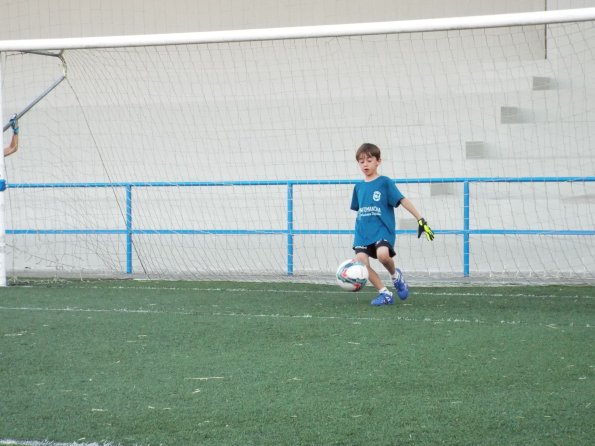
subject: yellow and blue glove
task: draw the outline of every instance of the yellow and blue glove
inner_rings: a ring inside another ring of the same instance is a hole
[[[434,233],[424,218],[423,217],[418,220],[418,238],[420,238],[423,232],[424,234],[425,232],[426,238],[431,242],[434,238]]]

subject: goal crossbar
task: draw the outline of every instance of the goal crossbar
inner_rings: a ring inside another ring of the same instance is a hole
[[[196,44],[274,40],[299,39],[318,37],[340,37],[385,34],[408,33],[431,31],[442,31],[513,26],[542,25],[595,20],[595,8],[579,8],[573,9],[490,15],[380,22],[256,29],[201,32],[115,36],[41,39],[7,40],[0,41],[0,51],[39,51],[73,49],[85,49],[185,44]]]

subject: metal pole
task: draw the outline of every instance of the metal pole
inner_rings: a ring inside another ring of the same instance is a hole
[[[44,91],[38,96],[22,110],[16,114],[16,118],[19,119],[23,116],[33,107],[59,85],[66,77],[66,62],[62,56],[62,52],[58,53],[59,54],[40,52],[33,52],[32,50],[31,54],[35,54],[55,57],[59,58],[62,62],[63,73],[61,77],[57,79]],[[7,131],[10,126],[8,122],[3,128],[3,132]]]

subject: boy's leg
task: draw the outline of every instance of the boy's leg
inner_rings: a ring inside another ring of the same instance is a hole
[[[374,269],[371,268],[369,259],[369,255],[363,252],[358,252],[355,257],[366,266],[368,270],[368,275],[369,275],[368,279],[377,290],[379,291],[384,288],[384,284]]]
[[[396,267],[393,259],[390,255],[389,248],[386,246],[377,246],[377,257],[380,262],[386,269],[393,278],[396,271]]]
[[[394,298],[393,300],[392,294],[384,285],[382,281],[378,275],[373,268],[371,268],[369,261],[370,255],[366,252],[360,251],[356,253],[356,258],[366,266],[368,270],[368,278],[370,281],[378,291],[379,294],[371,301],[371,305],[378,306],[385,305],[394,303]]]
[[[404,280],[402,272],[396,268],[395,263],[392,256],[396,255],[395,254],[393,249],[391,253],[391,250],[389,246],[382,245],[378,246],[376,251],[378,259],[391,275],[392,282],[396,289],[398,295],[401,300],[407,299],[408,295],[408,286]]]

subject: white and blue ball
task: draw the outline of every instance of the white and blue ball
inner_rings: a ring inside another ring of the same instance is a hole
[[[366,265],[356,259],[350,259],[341,263],[338,268],[336,274],[336,279],[339,286],[344,290],[356,292],[365,286],[368,280],[368,270]]]

